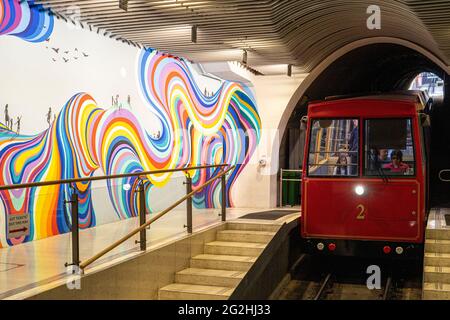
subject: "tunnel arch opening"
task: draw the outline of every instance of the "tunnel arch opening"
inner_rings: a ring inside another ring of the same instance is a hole
[[[411,90],[421,90],[425,92],[434,102],[442,102],[444,98],[445,88],[443,79],[437,75],[431,72],[420,72],[411,82],[409,88]]]
[[[304,133],[301,127],[301,118],[306,115],[308,102],[316,100],[322,100],[328,96],[372,93],[376,92],[380,93],[399,90],[408,90],[417,76],[423,73],[434,74],[437,78],[442,79],[444,99],[436,99],[431,116],[433,127],[432,134],[430,182],[434,203],[450,202],[444,199],[450,198],[450,187],[443,185],[437,178],[437,173],[450,164],[450,134],[445,134],[445,119],[450,118],[450,113],[446,107],[449,95],[444,95],[449,87],[446,83],[449,77],[447,67],[437,58],[422,49],[414,48],[413,44],[401,44],[391,42],[387,43],[368,43],[350,48],[325,65],[319,66],[310,75],[310,79],[301,85],[291,100],[291,109],[289,115],[285,114],[280,124],[281,139],[279,149],[279,168],[301,169],[303,159]],[[280,172],[277,176],[278,194],[281,190],[279,184]],[[278,205],[282,204],[279,193],[278,195]]]

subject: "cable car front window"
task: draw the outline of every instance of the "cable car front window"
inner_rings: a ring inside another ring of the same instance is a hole
[[[358,176],[358,145],[359,147],[358,123],[358,119],[313,119],[311,123],[311,132],[309,148],[308,171],[308,176]]]
[[[366,139],[365,144],[365,151],[366,155],[365,164],[365,175],[370,176],[381,176],[384,180],[391,176],[414,176],[415,161],[414,156],[414,151],[412,133],[412,126],[411,119],[406,119],[374,119],[366,120],[365,130],[366,129],[365,135]]]

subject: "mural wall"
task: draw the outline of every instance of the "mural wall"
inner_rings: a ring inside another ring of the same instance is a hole
[[[90,30],[72,30],[49,13],[30,2],[0,0],[0,68],[3,72],[0,88],[0,107],[4,117],[0,117],[0,184],[4,185],[160,169],[178,168],[193,165],[224,163],[237,164],[228,179],[229,196],[228,205],[232,206],[231,190],[259,142],[260,119],[251,90],[241,84],[225,81],[208,84],[208,80],[198,74],[190,63],[180,58],[162,54],[154,50],[140,50],[109,39],[97,39],[102,36]],[[64,202],[73,192],[69,184],[0,192],[0,248],[67,232],[71,228],[70,213]],[[136,178],[107,181],[108,206],[89,183],[79,183],[73,186],[79,194],[80,227],[84,228],[137,215]],[[7,239],[7,215],[30,213],[30,236]],[[194,202],[195,207],[215,207],[220,205],[220,188],[218,180],[195,197]],[[163,188],[171,179],[171,174],[151,175],[147,183],[147,202],[149,208],[153,208],[154,194],[152,190]],[[193,179],[194,185],[200,185],[216,172],[212,169],[195,172]],[[32,86],[23,79],[31,78]],[[113,76],[111,70],[120,70]],[[88,71],[92,78],[84,76]],[[37,97],[42,90],[46,93]],[[70,95],[63,95],[73,89]]]

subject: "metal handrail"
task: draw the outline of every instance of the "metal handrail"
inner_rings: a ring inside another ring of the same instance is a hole
[[[107,253],[111,251],[127,240],[141,231],[146,229],[150,225],[157,220],[169,212],[180,204],[184,201],[193,196],[193,195],[207,186],[217,179],[222,177],[235,168],[234,165],[212,178],[183,197],[164,210],[159,213],[144,224],[132,231],[106,248],[101,251],[92,257],[80,263],[79,267],[82,271],[88,266],[94,262]]]
[[[90,177],[56,180],[40,182],[28,183],[9,185],[0,186],[0,191],[7,190],[35,187],[72,183],[92,181],[114,179],[118,178],[135,177],[139,177],[147,175],[174,172],[186,171],[202,169],[224,167],[228,164],[221,164],[219,165],[205,165],[201,166],[180,168],[145,171],[130,173],[110,175]]]

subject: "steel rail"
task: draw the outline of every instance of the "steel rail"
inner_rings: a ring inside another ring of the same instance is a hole
[[[323,294],[323,293],[327,287],[330,281],[332,274],[330,273],[328,273],[323,282],[319,290],[313,300],[320,300],[320,299]]]
[[[386,283],[386,286],[385,286],[382,298],[382,300],[388,300],[390,297],[390,292],[392,285],[392,278],[393,277],[389,276]]]

